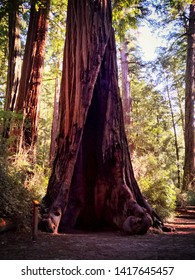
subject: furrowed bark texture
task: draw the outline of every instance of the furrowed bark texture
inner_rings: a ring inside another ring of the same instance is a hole
[[[132,233],[145,233],[151,225],[152,210],[142,196],[133,174],[124,128],[122,106],[119,94],[114,34],[111,24],[111,1],[78,1],[69,1],[68,7],[67,30],[64,54],[64,64],[61,88],[60,102],[59,135],[57,141],[57,152],[46,195],[43,201],[47,211],[43,216],[41,225],[53,232],[69,230],[77,225],[88,226],[99,226],[103,224],[115,225],[121,229],[127,217],[132,216],[125,230]]]
[[[34,153],[35,146],[37,139],[38,118],[39,108],[39,99],[41,87],[42,79],[42,75],[44,59],[46,41],[46,37],[48,26],[48,16],[49,10],[50,0],[42,0],[37,11],[36,5],[39,1],[33,0],[31,3],[31,9],[29,26],[22,69],[22,75],[18,97],[16,107],[16,112],[23,112],[24,116],[20,139],[20,148],[24,148],[31,151]]]
[[[195,186],[195,140],[194,117],[195,95],[195,5],[193,0],[193,4],[190,7],[190,12],[189,27],[187,33],[188,39],[187,48],[187,54],[186,75],[186,79],[185,102],[185,130],[184,134],[185,138],[185,149],[184,172],[184,182],[183,186],[184,190],[189,190],[190,188]]]
[[[6,93],[6,97],[5,110],[9,110],[13,111],[14,110],[18,89],[20,77],[21,59],[20,54],[21,56],[21,52],[20,31],[19,20],[18,11],[18,7],[16,4],[16,7],[12,7],[12,8],[9,13],[9,51],[8,72],[7,84]]]
[[[18,13],[19,5],[18,3],[14,3],[9,0],[8,4],[9,6],[9,52],[8,67],[7,78],[6,93],[6,97],[4,109],[7,111],[9,111],[13,112],[15,108],[15,105],[18,93],[19,85],[20,81],[21,63],[21,49],[20,30],[19,17]],[[8,139],[10,133],[11,119],[7,119],[4,123],[4,127],[3,136]]]

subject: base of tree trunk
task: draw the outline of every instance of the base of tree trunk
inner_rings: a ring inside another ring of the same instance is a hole
[[[118,74],[116,58],[116,48],[114,34],[111,24],[111,1],[74,1],[69,1],[67,23],[67,32],[65,48],[65,56],[60,98],[59,134],[57,140],[57,149],[52,171],[46,195],[43,200],[45,212],[42,216],[41,227],[48,231],[56,233],[60,231],[65,232],[78,226],[92,228],[98,228],[103,225],[114,226],[131,234],[144,234],[157,220],[160,225],[160,220],[142,195],[135,179],[131,162],[125,133],[122,106],[118,84]]]

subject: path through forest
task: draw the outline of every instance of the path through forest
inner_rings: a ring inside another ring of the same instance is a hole
[[[156,260],[161,259],[167,260],[165,259],[187,260],[191,259],[195,260],[195,207],[191,207],[187,210],[179,211],[175,219],[166,225],[175,227],[176,231],[160,234],[156,234],[151,231],[142,236],[129,236],[119,231],[84,232],[80,232],[65,234],[61,234],[55,235],[39,232],[38,238],[36,242],[33,242],[30,235],[13,232],[7,232],[0,234],[0,259],[16,260],[23,259],[27,260],[34,259],[64,259],[85,260],[89,259],[93,260],[98,259],[114,259],[129,259],[140,260],[144,259],[148,260],[152,259]]]

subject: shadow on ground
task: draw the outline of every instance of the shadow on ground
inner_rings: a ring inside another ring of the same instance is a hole
[[[133,260],[160,260],[195,260],[195,209],[189,210],[186,214],[180,211],[180,212],[176,218],[167,225],[175,227],[176,231],[174,232],[159,234],[155,234],[150,232],[143,236],[128,236],[119,231],[84,232],[80,232],[65,234],[59,234],[55,235],[39,232],[37,242],[32,242],[31,235],[11,232],[4,233],[0,235],[0,260],[19,260],[23,259],[27,260],[52,259],[83,260],[101,260],[105,259],[110,260],[122,260],[126,259]],[[191,211],[190,214],[188,218],[189,211]]]

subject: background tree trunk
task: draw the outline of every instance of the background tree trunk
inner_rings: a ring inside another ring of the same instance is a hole
[[[180,157],[178,141],[176,125],[174,113],[172,103],[170,94],[169,87],[168,77],[165,77],[166,87],[167,94],[168,100],[170,111],[172,123],[173,130],[174,134],[175,152],[176,157],[177,173],[177,185],[178,189],[181,189],[181,180],[180,163]]]
[[[194,118],[194,111],[195,89],[195,4],[193,0],[193,4],[190,5],[190,10],[189,27],[187,33],[188,38],[187,47],[187,54],[186,75],[186,79],[185,102],[185,137],[184,135],[185,143],[185,150],[184,171],[184,175],[183,190],[187,190],[191,187],[195,187],[195,141]]]
[[[122,91],[122,95],[123,111],[125,127],[128,128],[131,126],[132,126],[132,100],[131,96],[130,79],[129,71],[128,58],[128,52],[127,48],[128,42],[127,43],[126,41],[121,43],[120,52],[121,65],[121,69]]]
[[[56,143],[58,123],[59,108],[59,104],[60,88],[60,77],[58,72],[56,75],[55,82],[55,86],[54,103],[54,108],[53,117],[51,133],[51,137],[50,152],[50,166],[52,167],[54,159],[55,159]],[[57,64],[57,68],[59,71],[60,64],[59,60]]]
[[[81,1],[71,0],[68,5],[66,41],[64,55],[64,63],[61,88],[60,102],[59,135],[57,141],[57,152],[46,195],[43,201],[46,211],[41,223],[48,230],[54,232],[65,231],[78,225],[87,226],[99,226],[106,223],[121,228],[127,217],[133,217],[125,228],[131,233],[145,233],[151,225],[152,210],[143,197],[135,180],[131,163],[125,134],[121,100],[119,94],[114,34],[111,23],[111,1],[90,0]]]
[[[37,139],[38,118],[39,108],[39,99],[41,87],[43,66],[45,50],[46,40],[46,35],[48,27],[48,19],[50,0],[41,0],[43,1],[31,0],[31,6],[30,19],[28,32],[23,63],[22,71],[22,75],[19,92],[16,107],[17,112],[23,112],[23,124],[21,129],[20,142],[20,149],[22,148],[28,150],[33,158],[35,154],[35,146]],[[38,10],[36,9],[38,4]]]
[[[13,3],[13,1],[9,0],[8,3],[8,8],[9,14],[8,12],[9,24],[9,49],[8,56],[9,54],[8,63],[7,81],[6,90],[6,94],[5,105],[4,107],[5,111],[11,111],[13,112],[15,108],[15,104],[17,97],[20,80],[21,64],[21,48],[20,31],[19,16],[18,14],[19,4],[17,1]],[[5,120],[4,127],[3,136],[6,138],[10,137],[9,136],[11,118],[7,120]]]

